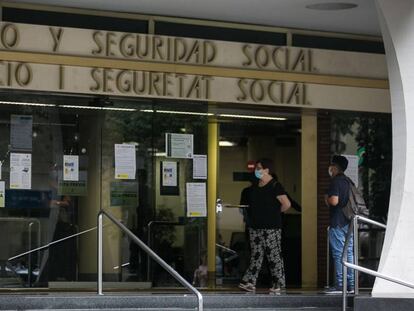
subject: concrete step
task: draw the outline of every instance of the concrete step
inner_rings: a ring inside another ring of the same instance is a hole
[[[340,307],[336,308],[313,308],[306,307],[302,308],[244,308],[228,308],[220,309],[220,311],[339,311],[343,310]],[[197,310],[194,308],[189,309],[187,308],[161,308],[163,309],[157,308],[135,308],[131,309],[131,308],[126,309],[104,309],[106,311],[118,311],[122,310],[123,311],[182,311]],[[101,311],[102,309],[48,309],[48,311]],[[203,308],[204,311],[217,311],[218,309]],[[45,309],[28,309],[25,311],[42,311]],[[14,310],[3,310],[6,311],[16,311]],[[351,311],[353,309],[349,308],[347,310]]]
[[[196,297],[190,294],[155,294],[151,293],[133,294],[107,294],[103,296],[99,296],[95,294],[74,294],[68,293],[56,294],[44,293],[46,294],[28,295],[0,295],[0,310],[57,310],[61,311],[66,310],[80,310],[84,311],[103,310],[107,311],[114,310],[137,310],[141,311],[148,310],[195,310],[198,304]],[[235,294],[207,293],[203,295],[203,302],[204,310],[226,310],[230,311],[243,310],[264,310],[268,311],[273,310],[305,310],[340,311],[342,299],[341,296],[324,295],[294,294],[273,295],[265,294]],[[348,301],[352,306],[352,298]]]
[[[355,311],[391,311],[395,310],[402,311],[414,311],[414,295],[410,295],[411,298],[393,297],[388,298],[382,297],[360,296],[355,298]]]

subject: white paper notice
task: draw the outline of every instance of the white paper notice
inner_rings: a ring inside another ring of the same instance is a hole
[[[75,155],[64,155],[63,158],[63,180],[66,181],[79,181],[79,156]]]
[[[31,163],[32,155],[25,153],[10,153],[10,189],[31,189],[31,169],[32,171]]]
[[[32,133],[33,117],[30,115],[11,115],[11,119],[10,140],[12,149],[17,149],[32,150]]]
[[[163,186],[172,187],[170,186],[176,187],[178,183],[177,180],[177,162],[163,161],[162,164],[162,177],[163,175],[162,182],[162,186]]]
[[[193,158],[193,134],[184,134],[166,133],[166,151],[167,157],[178,158]]]
[[[206,217],[207,213],[206,202],[206,183],[186,183],[187,203],[187,217]]]
[[[207,155],[194,155],[193,158],[193,179],[207,179]]]
[[[359,160],[358,156],[354,155],[342,155],[347,158],[348,162],[348,166],[345,172],[346,176],[348,176],[354,183],[357,188],[358,186],[358,182],[359,178],[358,173],[358,160]]]
[[[4,181],[0,181],[0,208],[6,207],[5,206],[5,183]]]
[[[135,179],[136,169],[136,156],[135,145],[131,144],[115,144],[115,179]]]

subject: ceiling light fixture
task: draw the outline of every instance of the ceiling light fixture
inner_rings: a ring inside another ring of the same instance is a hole
[[[177,111],[160,110],[156,110],[156,112],[161,113],[178,114],[192,115],[207,116],[211,116],[214,114],[210,113],[205,113],[195,112]]]
[[[0,101],[0,104],[7,105],[13,105],[30,106],[48,107],[54,107],[57,105],[51,104],[38,103],[20,102],[16,102],[4,101]]]
[[[288,119],[284,117],[279,117],[263,116],[245,115],[227,114],[220,114],[218,115],[219,117],[234,118],[248,119],[267,120],[284,121]]]
[[[154,112],[158,113],[173,114],[188,115],[207,116],[212,116],[215,114],[211,113],[203,113],[197,112],[181,111],[177,111],[161,110],[143,109],[142,108],[141,112],[149,112],[153,113]]]
[[[324,3],[319,3],[307,5],[306,8],[314,10],[330,11],[343,10],[355,8],[358,6],[357,4],[345,2],[322,2]]]
[[[80,109],[97,110],[101,110],[101,107],[87,106],[68,105],[61,105],[58,107],[63,108],[76,108]]]
[[[105,107],[99,107],[89,106],[71,105],[60,105],[59,107],[63,108],[78,109],[98,110],[102,110],[117,111],[125,111],[132,112],[136,111],[136,109],[128,108],[123,108]]]
[[[217,114],[218,117],[248,119],[264,120],[283,121],[288,119],[284,117],[260,116],[248,115],[226,114]],[[141,109],[140,112],[152,113],[156,112],[157,113],[174,114],[187,115],[208,116],[213,116],[216,114],[212,113],[202,113],[198,112],[180,111],[161,110],[145,109]]]
[[[219,141],[219,146],[222,147],[232,147],[238,145],[234,142],[228,141]]]
[[[102,110],[118,111],[126,111],[131,112],[136,111],[136,109],[130,108],[122,108],[106,107],[102,107],[101,106]]]

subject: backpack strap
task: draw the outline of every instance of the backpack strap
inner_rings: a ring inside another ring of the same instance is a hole
[[[344,175],[346,179],[351,185],[355,186],[355,184],[352,180],[352,179],[345,175]]]
[[[302,211],[302,209],[301,205],[294,200],[285,190],[285,194],[291,203],[291,207],[297,211],[300,212]],[[274,177],[271,182],[272,182],[272,187],[275,188],[277,183],[280,183]]]

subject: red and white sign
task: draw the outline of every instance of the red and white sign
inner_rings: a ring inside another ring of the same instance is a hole
[[[255,169],[256,164],[255,161],[251,160],[250,159],[247,163],[247,168],[248,172],[253,172]]]

